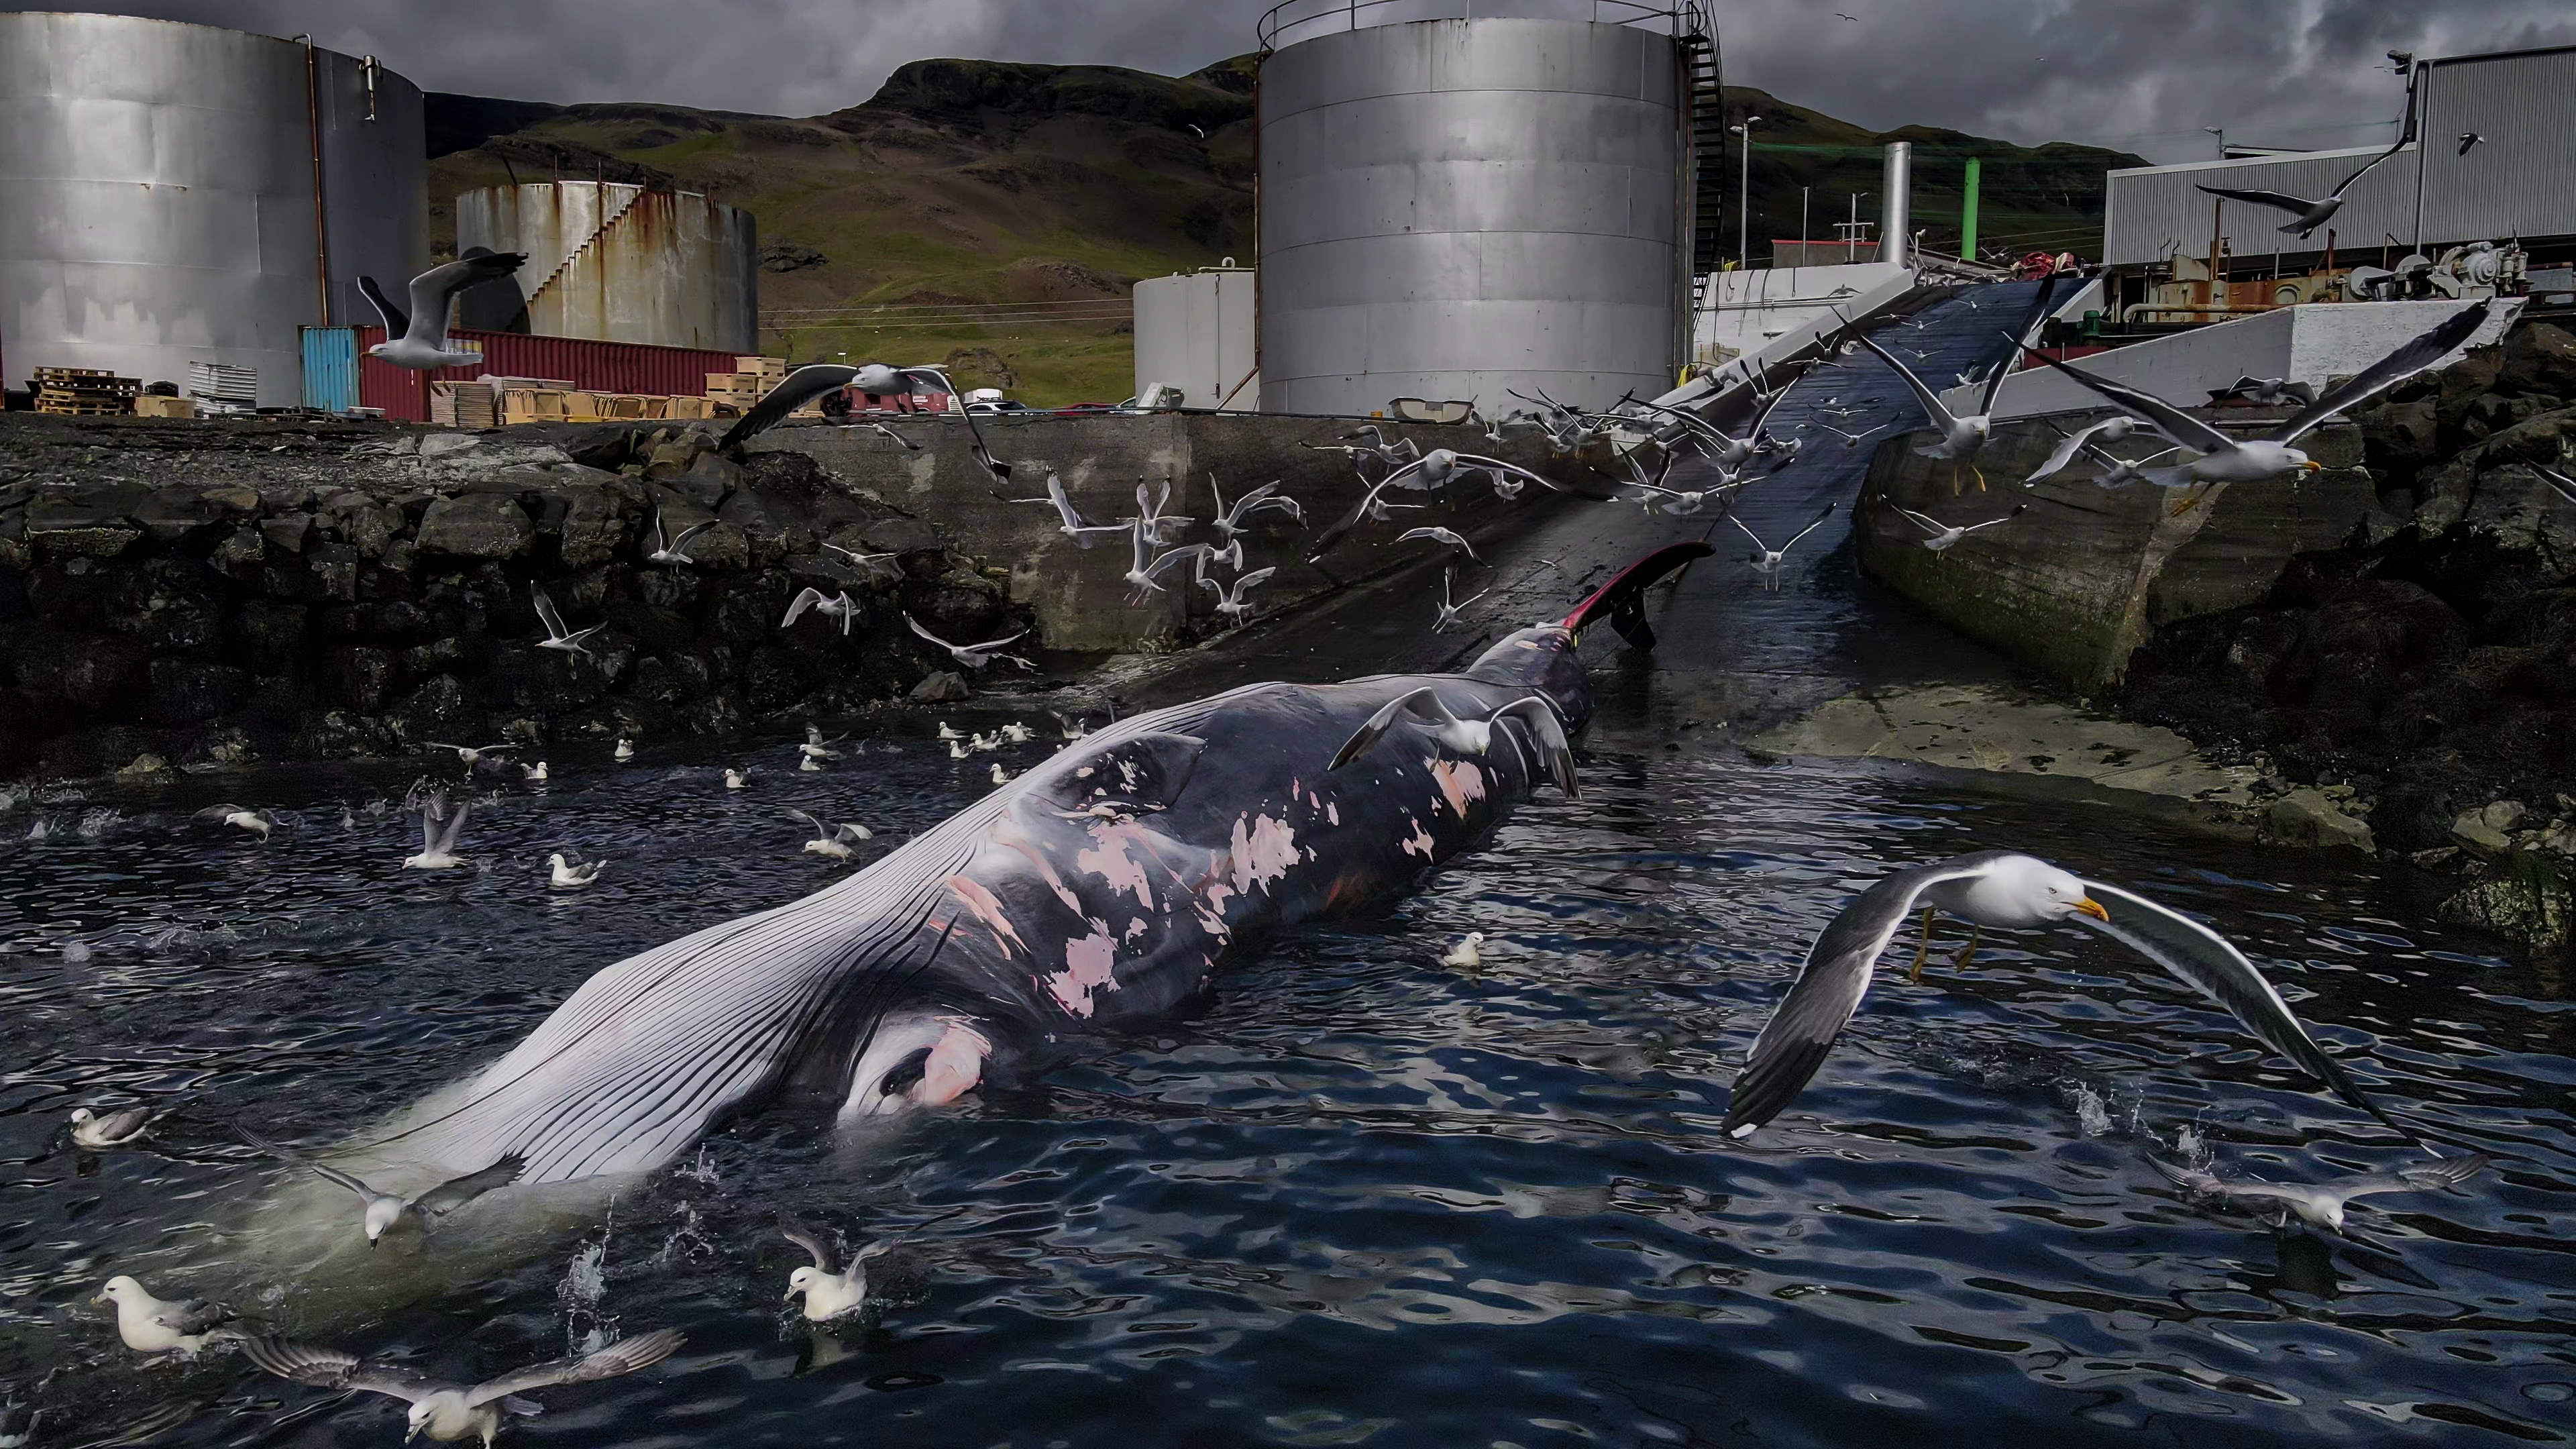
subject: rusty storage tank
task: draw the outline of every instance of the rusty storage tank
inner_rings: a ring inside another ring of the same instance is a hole
[[[24,388],[37,367],[85,368],[187,385],[191,362],[254,369],[260,406],[294,406],[301,400],[301,326],[376,322],[355,283],[361,272],[396,291],[428,263],[424,113],[420,89],[373,60],[222,27],[100,14],[0,12],[0,294],[0,366],[10,387]]]
[[[698,194],[595,181],[562,180],[481,189],[456,198],[457,246],[525,252],[529,260],[517,275],[517,297],[498,284],[464,298],[463,325],[498,331],[744,353],[758,352],[756,228],[752,214]]]
[[[1655,397],[1673,385],[1684,296],[1682,178],[1685,106],[1677,8],[1557,0],[1526,7],[1569,18],[1484,18],[1481,3],[1384,8],[1292,0],[1264,16],[1258,114],[1261,407],[1268,412],[1370,414],[1397,397],[1480,400],[1489,411],[1516,406],[1508,390],[1601,407],[1629,392]],[[1460,18],[1404,19],[1424,8],[1444,8]]]

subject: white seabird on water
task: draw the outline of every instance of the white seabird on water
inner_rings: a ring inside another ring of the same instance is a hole
[[[1005,740],[1012,743],[1029,743],[1034,737],[1034,732],[1024,723],[1013,721],[1000,725],[1000,733]]]
[[[2029,505],[2024,503],[2015,506],[2003,516],[1970,525],[1949,525],[1915,511],[1899,507],[1896,511],[1927,530],[1930,536],[1921,541],[1924,548],[1937,554],[1945,553],[1974,532],[2004,523],[2026,511]]]
[[[2337,1233],[2343,1232],[2347,1204],[2356,1197],[2394,1193],[2439,1190],[2456,1186],[2486,1169],[2491,1161],[2485,1154],[2466,1154],[2402,1167],[2390,1173],[2350,1177],[2319,1184],[2281,1184],[2224,1180],[2207,1171],[2173,1165],[2151,1155],[2148,1160],[2159,1173],[2187,1191],[2220,1200],[2226,1206],[2271,1218],[2276,1227],[2286,1227],[2293,1216]]]
[[[217,1337],[239,1337],[219,1327],[236,1316],[227,1305],[203,1299],[168,1301],[157,1299],[132,1276],[121,1275],[111,1278],[91,1301],[115,1305],[120,1339],[131,1349],[145,1353],[176,1352],[192,1356]]]
[[[1432,626],[1432,633],[1444,633],[1457,621],[1462,610],[1476,602],[1491,592],[1490,588],[1462,600],[1453,600],[1452,591],[1455,571],[1454,567],[1443,570],[1441,599]]]
[[[847,637],[854,621],[862,606],[842,589],[837,595],[828,597],[809,585],[793,599],[780,627],[784,629],[790,627],[809,610],[825,618],[837,618],[840,622],[840,632]]]
[[[363,1231],[372,1249],[387,1231],[407,1214],[426,1226],[481,1196],[516,1181],[525,1168],[525,1158],[513,1152],[480,1171],[455,1177],[410,1197],[382,1192],[353,1174],[329,1166],[298,1151],[266,1138],[238,1122],[236,1128],[251,1145],[302,1167],[356,1195],[363,1204]]]
[[[2107,379],[2034,351],[2031,355],[2132,414],[2169,441],[2200,456],[2144,475],[2166,488],[2223,483],[2255,482],[2290,473],[2319,471],[2324,466],[2291,444],[2311,430],[2431,367],[2469,341],[2490,316],[2492,299],[2476,302],[2400,346],[2327,393],[2261,437],[2240,441],[2149,392]]]
[[[622,736],[617,740],[613,753],[613,759],[621,763],[631,761],[636,754],[631,739]]]
[[[451,344],[447,331],[452,298],[470,288],[511,278],[528,259],[524,253],[493,253],[476,248],[452,261],[415,276],[408,285],[409,316],[390,302],[372,278],[360,276],[360,289],[382,317],[389,340],[369,346],[370,356],[417,372],[481,364],[483,353],[458,349]]]
[[[729,767],[723,770],[724,787],[729,791],[741,791],[747,787],[748,770]]]
[[[408,1439],[422,1434],[439,1443],[479,1438],[488,1449],[504,1423],[503,1416],[530,1417],[542,1412],[541,1406],[517,1396],[546,1387],[597,1381],[638,1371],[670,1357],[686,1340],[681,1330],[664,1329],[619,1341],[584,1357],[569,1357],[527,1367],[475,1385],[436,1380],[404,1366],[370,1364],[345,1351],[308,1345],[273,1336],[244,1339],[244,1353],[264,1371],[297,1383],[338,1391],[361,1390],[407,1401]]]
[[[2198,185],[2197,189],[2212,195],[2291,212],[2293,219],[2278,230],[2305,239],[2341,211],[2345,191],[2363,176],[2404,148],[2410,137],[2402,137],[2386,151],[2379,153],[2347,176],[2323,199],[2312,200],[2266,190],[2238,190]]]
[[[846,736],[826,738],[819,727],[809,723],[806,727],[806,739],[798,747],[801,754],[810,760],[839,760],[842,753],[828,747],[847,738]]]
[[[667,535],[661,509],[656,507],[654,519],[654,543],[647,555],[647,562],[672,567],[693,566],[697,561],[686,552],[693,542],[715,526],[718,520],[711,518],[688,528],[674,538]]]
[[[93,1151],[112,1149],[136,1144],[147,1136],[150,1123],[158,1114],[154,1109],[139,1107],[99,1113],[82,1106],[70,1113],[70,1137],[76,1146]]]
[[[1722,1132],[1742,1139],[1773,1119],[1798,1096],[1851,1019],[1871,983],[1876,963],[1918,904],[1926,910],[1926,931],[1935,908],[1983,927],[2017,929],[2064,924],[2082,925],[2118,940],[2226,1008],[2258,1040],[2328,1086],[2339,1097],[2412,1138],[2364,1095],[2338,1062],[2318,1045],[2255,966],[2218,932],[2166,906],[2017,852],[1992,849],[1894,872],[1869,887],[1835,918],[1811,945],[1800,973],[1758,1037],[1731,1091]]]
[[[575,890],[585,888],[596,882],[606,865],[606,861],[582,861],[560,852],[549,855],[550,876],[549,888],[553,890]]]
[[[828,829],[817,817],[803,810],[790,807],[788,813],[805,822],[815,833],[813,838],[805,842],[802,848],[804,852],[817,854],[836,860],[849,860],[854,855],[852,845],[872,838],[872,833],[860,824],[843,822],[835,829]]]
[[[1481,946],[1485,935],[1479,931],[1470,931],[1448,952],[1441,959],[1441,965],[1455,967],[1474,967],[1481,964]]]
[[[1014,776],[997,761],[991,765],[991,783],[997,786],[1007,784]]]
[[[1502,727],[1506,721],[1518,724],[1536,745],[1539,759],[1569,799],[1580,799],[1568,739],[1552,704],[1535,693],[1504,705],[1480,719],[1462,719],[1449,709],[1433,687],[1425,686],[1402,695],[1382,707],[1347,740],[1326,768],[1333,771],[1364,755],[1400,722],[1410,721],[1448,749],[1473,756],[1487,755],[1498,738],[1519,749],[1519,741]]]
[[[801,758],[798,765],[798,771],[806,773],[820,773],[825,772],[826,768],[817,757],[808,755]]]
[[[196,812],[195,819],[239,829],[256,835],[265,843],[273,830],[287,821],[268,809],[253,810],[236,804],[219,804]]]
[[[517,748],[506,744],[480,747],[468,747],[433,741],[423,741],[424,747],[452,750],[470,770],[486,756],[499,754]]]
[[[1753,543],[1755,551],[1747,560],[1769,591],[1778,592],[1782,585],[1783,566],[1786,553],[1808,534],[1823,524],[1833,511],[1835,505],[1827,503],[1810,523],[1776,549],[1771,548],[1738,517],[1731,512],[1727,516]]]
[[[813,1259],[812,1265],[795,1269],[790,1275],[785,1301],[802,1298],[801,1312],[809,1322],[824,1323],[853,1314],[864,1308],[868,1289],[866,1264],[894,1246],[890,1240],[882,1240],[860,1250],[844,1269],[833,1244],[817,1231],[801,1223],[790,1221],[781,1224],[782,1232]]]
[[[527,783],[547,783],[549,778],[547,761],[541,760],[532,765],[522,765],[523,781]]]
[[[1471,545],[1463,536],[1445,527],[1417,527],[1399,535],[1393,542],[1400,543],[1417,540],[1431,541],[1460,551],[1479,564],[1483,562]]]
[[[1034,672],[1037,666],[1029,660],[1020,656],[998,653],[1001,647],[1025,636],[1026,630],[998,639],[965,646],[953,644],[932,633],[907,613],[905,617],[912,631],[920,637],[944,650],[959,663],[970,669],[980,670],[987,667],[997,658],[1010,660]]]
[[[436,799],[422,805],[422,850],[401,862],[404,869],[440,870],[459,868],[468,864],[466,859],[454,853],[470,808],[469,802],[457,801],[449,814]]]
[[[1219,614],[1238,622],[1248,617],[1253,607],[1245,597],[1248,591],[1266,581],[1276,573],[1275,566],[1240,574],[1229,585],[1214,578],[1201,578],[1198,583],[1219,595],[1214,607]]]

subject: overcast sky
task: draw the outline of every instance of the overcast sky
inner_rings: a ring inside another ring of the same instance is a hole
[[[2317,148],[2384,142],[2402,108],[2402,88],[2381,57],[2392,48],[2434,56],[2576,41],[2576,4],[2566,0],[1719,0],[1727,78],[1879,130],[1919,122],[2029,143],[2058,138],[2098,143],[2169,161],[2215,154],[2204,127],[2224,127],[2231,141]],[[807,116],[859,103],[905,60],[944,56],[1113,64],[1177,74],[1255,47],[1254,26],[1269,0],[143,0],[84,7],[290,34],[308,31],[329,48],[375,55],[425,88],[543,101],[649,100],[712,108]],[[1476,14],[1581,11],[1591,0],[1473,0]],[[1470,0],[1396,0],[1453,14]],[[1338,6],[1342,0],[1302,0],[1303,13]]]

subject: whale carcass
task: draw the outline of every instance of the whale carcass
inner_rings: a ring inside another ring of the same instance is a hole
[[[1638,592],[1708,548],[1683,543],[1634,563],[1561,621],[1513,631],[1458,674],[1374,677],[1321,686],[1260,684],[1144,714],[1089,736],[842,883],[775,909],[710,927],[603,968],[504,1058],[399,1118],[360,1151],[409,1170],[449,1171],[519,1154],[528,1183],[646,1170],[673,1159],[728,1116],[796,1091],[832,1094],[844,1119],[955,1099],[998,1070],[1059,1055],[1087,1035],[1165,1015],[1284,925],[1375,909],[1409,892],[1450,857],[1483,841],[1544,779],[1574,787],[1562,736],[1581,727],[1593,708],[1577,635],[1599,618],[1648,645]]]

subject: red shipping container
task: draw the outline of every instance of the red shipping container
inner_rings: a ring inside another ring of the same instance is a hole
[[[428,422],[431,381],[472,382],[484,375],[565,380],[588,392],[704,397],[707,374],[735,372],[737,353],[485,331],[453,330],[451,341],[477,347],[485,354],[482,364],[427,373],[396,367],[367,354],[366,349],[386,339],[382,327],[359,328],[359,402],[397,421]]]

